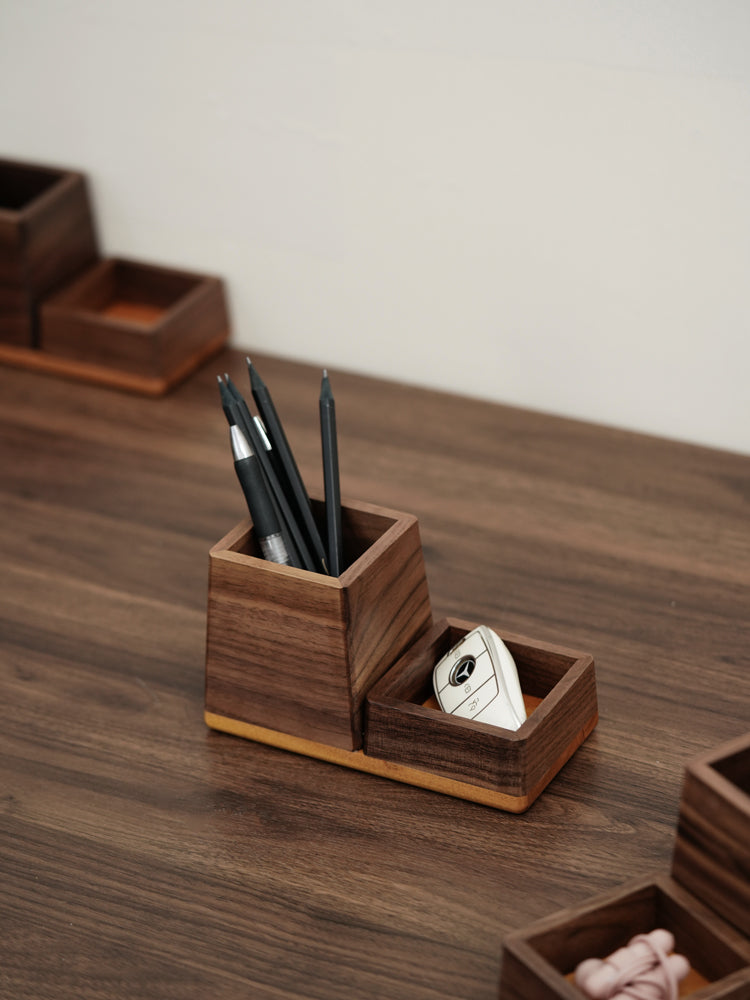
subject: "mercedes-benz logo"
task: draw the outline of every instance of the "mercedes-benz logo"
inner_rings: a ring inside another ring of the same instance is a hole
[[[450,683],[454,686],[460,686],[466,683],[469,679],[474,671],[476,664],[474,656],[465,656],[456,663],[453,668],[450,675]]]

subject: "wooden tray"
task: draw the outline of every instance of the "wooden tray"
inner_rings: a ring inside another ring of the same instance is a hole
[[[665,876],[630,883],[578,906],[569,908],[506,937],[504,943],[499,1000],[582,1000],[583,994],[572,982],[572,974],[579,962],[591,957],[605,957],[626,944],[634,935],[662,927],[674,933],[676,951],[686,956],[691,965],[691,973],[683,983],[680,996],[694,996],[707,1000],[750,1000],[750,946],[745,938],[674,880]]]
[[[223,284],[218,278],[117,258],[97,262],[40,305],[39,348],[25,349],[0,344],[0,361],[75,379],[92,382],[156,397],[172,389],[223,348],[230,334]]]
[[[441,712],[432,695],[432,668],[476,623],[446,618],[416,642],[369,693],[365,749],[368,755],[421,771],[435,774],[455,784],[486,790],[485,800],[509,811],[521,812],[527,809],[596,726],[598,715],[594,662],[590,655],[494,629],[506,644],[516,664],[529,716],[516,732]]]

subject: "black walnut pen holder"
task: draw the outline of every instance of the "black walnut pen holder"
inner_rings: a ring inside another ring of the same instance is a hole
[[[577,963],[592,957],[604,958],[626,944],[631,937],[662,927],[674,933],[675,951],[686,956],[692,969],[681,985],[680,996],[694,996],[703,1000],[750,1000],[750,733],[690,762],[685,772],[671,873],[635,882],[544,919],[527,928],[508,935],[504,943],[499,1000],[581,1000],[583,995],[571,980]]]
[[[0,159],[0,362],[153,396],[163,395],[222,349],[230,334],[223,282],[217,278],[120,258],[100,259],[85,175],[74,171]]]
[[[431,671],[437,659],[474,626],[451,618],[433,623],[418,524],[415,516],[364,503],[343,503],[344,569],[339,579],[262,560],[250,520],[242,521],[210,551],[205,686],[205,721],[210,728],[399,781],[517,813],[527,809],[593,729],[598,719],[593,659],[589,655],[501,632],[516,661],[529,716],[516,733],[439,711],[431,693]],[[324,505],[313,500],[314,515],[321,523]]]

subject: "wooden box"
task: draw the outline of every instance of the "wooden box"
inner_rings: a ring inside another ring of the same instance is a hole
[[[119,258],[99,261],[42,304],[40,343],[43,355],[58,371],[158,396],[183,379],[219,350],[228,338],[228,318],[221,279]]]
[[[750,734],[746,734],[694,759],[686,768],[681,798],[672,874],[694,894],[750,938]]]
[[[0,350],[30,350],[32,342],[36,341],[36,311],[33,297],[26,289],[0,284]]]
[[[362,503],[342,504],[345,568],[337,578],[263,560],[249,519],[238,525],[210,551],[205,690],[206,720],[210,726],[317,755],[316,746],[355,751],[361,749],[365,692],[431,623],[431,610],[417,520],[410,515]],[[314,499],[314,514],[321,520],[324,504]]]
[[[413,516],[359,502],[343,505],[346,569],[338,579],[268,562],[261,559],[250,521],[239,524],[210,551],[207,629],[205,719],[212,728],[432,790],[514,812],[526,810],[596,724],[597,707],[593,658],[560,647],[502,634],[516,660],[529,716],[517,733],[443,713],[430,693],[433,664],[474,625],[448,619],[433,626],[417,521]],[[322,522],[323,505],[315,499],[312,509]]]
[[[85,176],[73,171],[0,159],[0,342],[30,348],[37,345],[37,309],[40,299],[98,257],[97,242]]]
[[[598,716],[594,664],[592,656],[497,630],[515,660],[527,710],[527,719],[516,732],[441,712],[432,693],[432,667],[476,624],[445,618],[418,640],[367,695],[366,754],[437,775],[458,786],[474,786],[476,793],[467,797],[478,798],[479,789],[487,790],[480,800],[517,813],[526,810],[595,727]]]
[[[660,927],[671,931],[675,938],[675,950],[688,958],[692,969],[681,985],[680,996],[695,996],[696,1000],[750,1000],[750,947],[744,937],[673,879],[664,876],[631,883],[579,906],[563,910],[505,938],[500,985],[500,1000],[580,1000],[585,995],[572,983],[572,975],[579,962],[592,957],[605,957],[626,944],[634,936]]]

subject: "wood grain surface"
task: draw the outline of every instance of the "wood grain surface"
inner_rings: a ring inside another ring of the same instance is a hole
[[[229,324],[222,279],[116,257],[100,260],[42,303],[40,311],[40,347],[51,358],[101,366],[132,377],[147,379],[168,378],[219,336],[227,337]]]
[[[680,808],[672,870],[675,878],[720,913],[750,939],[750,733],[737,740],[733,740],[690,762],[686,771],[680,801]]]
[[[205,706],[208,712],[347,750],[362,748],[364,703],[366,691],[432,623],[425,567],[416,517],[369,504],[346,503],[341,516],[356,541],[347,548],[363,551],[358,559],[350,559],[340,578],[259,559],[259,546],[249,517],[211,549],[207,617]]]
[[[531,804],[594,728],[598,717],[593,657],[560,647],[499,631],[516,665],[523,693],[540,698],[540,704],[528,719],[515,731],[452,715],[428,704],[432,691],[432,673],[435,666],[477,623],[445,617],[416,641],[368,693],[364,748],[368,756],[389,760],[456,780],[496,790],[514,801],[514,811],[522,812]]]
[[[504,935],[551,913],[670,865],[684,767],[691,757],[750,730],[750,458],[339,373],[326,358],[336,399],[343,495],[412,513],[418,518],[434,616],[457,616],[590,653],[595,659],[600,718],[597,728],[526,814],[509,814],[208,730],[202,721],[208,552],[245,514],[216,389],[216,374],[226,371],[247,390],[243,354],[227,352],[166,398],[146,399],[23,370],[0,369],[0,671],[4,716],[0,743],[0,996],[16,998],[174,998],[496,1000]],[[265,357],[253,358],[272,392],[309,490],[322,485],[317,413],[320,369]]]
[[[86,176],[78,172],[9,160],[0,159],[0,342],[21,347],[37,347],[39,331],[38,307],[44,297],[97,258],[98,243]]]
[[[628,944],[633,936],[658,927],[667,929],[674,937],[674,951],[686,957],[690,965],[689,975],[680,984],[679,997],[687,996],[699,989],[702,1000],[747,1000],[750,996],[750,942],[668,876],[662,875],[652,879],[636,879],[615,890],[590,899],[580,906],[566,908],[520,932],[510,933],[505,942],[500,997],[505,1000],[582,1000],[583,995],[573,984],[573,974],[579,962],[594,956],[605,958]]]

